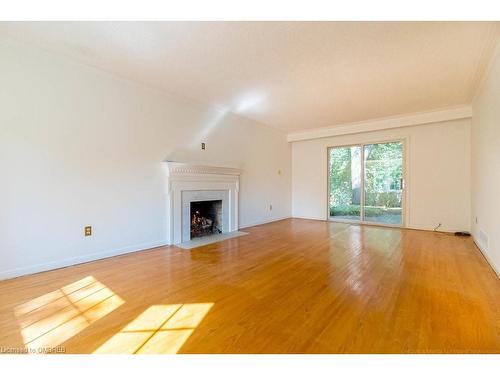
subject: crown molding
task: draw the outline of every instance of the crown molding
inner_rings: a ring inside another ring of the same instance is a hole
[[[349,123],[328,127],[309,129],[287,134],[287,142],[293,142],[328,137],[374,131],[388,129],[429,124],[439,122],[468,118],[472,118],[472,109],[470,105],[451,108],[411,114],[401,116],[397,116],[359,122]]]

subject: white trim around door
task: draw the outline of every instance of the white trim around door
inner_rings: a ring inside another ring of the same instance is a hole
[[[408,225],[409,209],[408,205],[409,199],[409,160],[408,156],[409,150],[409,137],[379,140],[368,142],[362,142],[350,144],[343,144],[327,146],[327,194],[326,198],[327,210],[327,220],[336,222],[394,227],[405,227]],[[394,143],[399,141],[402,145],[402,178],[401,201],[401,224],[393,224],[374,221],[366,220],[365,215],[365,156],[365,146],[389,143]],[[330,216],[330,197],[331,193],[330,188],[331,184],[330,167],[330,159],[331,155],[330,150],[333,148],[344,148],[346,147],[360,147],[361,156],[360,157],[361,178],[360,195],[360,220],[354,220],[337,218]]]

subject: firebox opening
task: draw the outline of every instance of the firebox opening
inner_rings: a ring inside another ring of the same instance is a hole
[[[190,235],[190,239],[215,234],[222,233],[222,200],[212,200],[208,201],[200,201],[190,202],[190,218],[191,216]]]

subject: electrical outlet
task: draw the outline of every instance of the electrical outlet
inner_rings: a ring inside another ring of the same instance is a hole
[[[201,143],[201,149],[204,150],[206,149],[206,147],[205,143]]]
[[[269,210],[272,211],[273,207],[272,208],[272,204],[269,205]]]
[[[84,229],[84,235],[87,236],[91,236],[92,234],[92,227],[90,226],[85,226]]]

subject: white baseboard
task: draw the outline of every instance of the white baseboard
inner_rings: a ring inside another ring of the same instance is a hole
[[[129,246],[108,251],[101,252],[97,252],[80,256],[69,258],[59,261],[54,261],[42,263],[30,266],[12,269],[0,272],[0,280],[3,280],[12,278],[56,269],[70,266],[88,262],[120,255],[140,251],[147,250],[155,247],[167,245],[165,241],[155,241],[152,242]]]
[[[152,242],[129,246],[108,251],[98,252],[56,261],[46,262],[24,267],[0,271],[0,280],[3,280],[36,273],[53,270],[74,265],[107,258],[115,256],[149,249],[160,246],[168,246],[167,241],[155,241]],[[291,216],[285,216],[281,217],[249,223],[239,227],[242,228],[246,228],[289,218]]]
[[[17,268],[0,272],[0,280],[3,280],[12,278],[61,268],[88,262],[124,254],[147,250],[156,247],[169,245],[164,241],[155,241],[152,242],[120,248],[109,251],[93,253],[76,257],[68,258],[64,260],[42,263],[26,267]],[[495,267],[495,265],[481,246],[474,236],[472,236],[474,242],[498,277],[500,278],[500,270]],[[241,229],[269,223],[291,218],[290,215],[276,218],[254,222],[239,227]],[[325,219],[314,217],[303,217],[295,216],[292,218],[325,221]],[[427,229],[407,227],[409,229],[425,230]]]
[[[328,221],[324,218],[320,217],[316,217],[300,216],[295,215],[291,217],[293,218],[300,219],[312,220],[323,221]]]
[[[461,231],[463,231],[463,229],[457,229],[441,228],[438,230],[433,230],[435,229],[431,227],[413,226],[406,226],[402,228],[405,229],[409,229],[416,230],[433,232],[440,233],[455,233]]]
[[[472,235],[472,238],[475,244],[491,267],[496,274],[499,279],[500,277],[500,270],[495,267],[495,265],[491,259],[487,254],[485,250],[477,239],[476,239],[474,235]]]
[[[284,216],[280,217],[269,219],[258,221],[250,223],[244,224],[240,226],[239,225],[239,229],[242,229],[251,227],[255,226],[269,223],[286,219],[290,218],[290,216]]]
[[[408,225],[399,227],[399,226],[384,225],[383,223],[378,223],[372,222],[374,223],[366,222],[363,223],[359,222],[346,222],[346,224],[361,225],[374,226],[392,228],[409,229],[413,230],[430,231],[434,231],[434,228],[427,227],[411,226]],[[340,221],[336,221],[330,220],[320,217],[296,216],[292,216],[292,218],[311,220],[330,222],[334,222],[343,223]],[[440,233],[454,233],[462,230],[456,230],[447,228],[443,228],[435,232]]]

